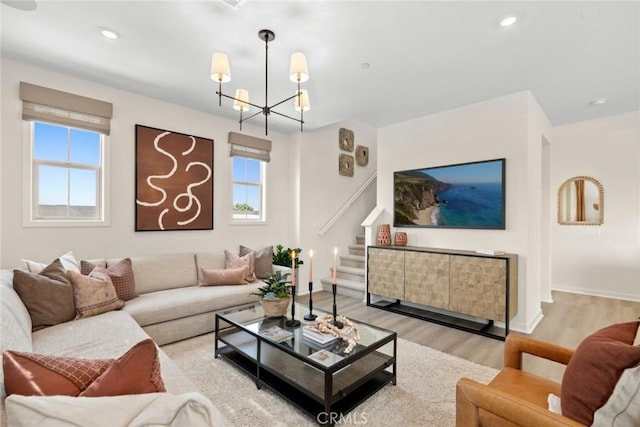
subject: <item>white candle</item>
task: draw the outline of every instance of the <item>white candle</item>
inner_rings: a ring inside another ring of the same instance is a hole
[[[312,262],[313,250],[310,250],[309,253],[309,281],[310,283],[313,282],[312,273]]]
[[[337,258],[338,248],[336,247],[334,247],[334,251],[333,268],[333,278],[332,283],[334,283],[334,285],[337,281]]]

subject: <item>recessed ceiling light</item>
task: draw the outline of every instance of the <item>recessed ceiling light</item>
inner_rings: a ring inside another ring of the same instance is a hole
[[[367,69],[371,67],[370,63],[364,62],[362,62],[360,67],[363,69]]]
[[[515,16],[507,16],[500,20],[500,26],[503,27],[508,27],[512,25],[517,22],[518,18]]]
[[[120,37],[119,33],[112,29],[105,27],[100,27],[100,32],[102,36],[108,39],[114,40],[119,38]]]
[[[591,101],[590,104],[591,105],[593,106],[605,104],[608,100],[608,98],[604,97],[600,97],[602,98],[597,98]]]

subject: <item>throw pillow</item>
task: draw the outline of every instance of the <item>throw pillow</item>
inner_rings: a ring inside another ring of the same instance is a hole
[[[119,299],[123,301],[128,301],[137,297],[138,295],[135,290],[136,284],[131,260],[130,258],[126,258],[114,264],[109,265],[106,270],[114,286]],[[88,261],[81,261],[81,273],[84,275],[89,275],[96,266]]]
[[[601,329],[584,339],[573,354],[563,376],[561,392],[561,403],[563,415],[586,425],[592,424],[595,411],[606,403],[625,369],[635,367],[640,364],[640,347],[632,346],[640,321],[617,324]]]
[[[58,257],[61,262],[65,270],[72,270],[80,273],[80,263],[76,259],[71,251]],[[26,259],[21,259],[21,269],[29,272],[38,273],[48,265],[48,264],[39,262]]]
[[[124,306],[124,302],[119,299],[113,284],[106,270],[101,267],[96,267],[88,277],[70,270],[67,273],[72,283],[75,305],[77,314],[75,319],[85,318],[121,308]]]
[[[247,283],[245,279],[247,275],[247,266],[237,268],[221,269],[206,269],[201,267],[201,274],[204,282],[199,286],[236,285],[241,285]]]
[[[595,412],[593,425],[598,426],[640,426],[640,366],[624,371],[613,392],[607,403]]]
[[[76,312],[74,300],[73,289],[66,275],[65,270],[59,259],[57,259],[38,273],[32,273],[14,269],[13,282],[13,287],[21,299],[28,311],[32,321],[32,330],[35,331],[74,319]]]
[[[161,392],[166,391],[160,373],[160,366],[156,346],[150,338],[138,343],[118,359],[98,359],[94,360],[19,352],[8,350],[3,353],[3,367],[5,387],[7,395],[11,394],[44,396],[51,395],[85,396],[90,397]]]
[[[244,256],[251,252],[255,252],[255,274],[258,279],[263,279],[269,277],[273,272],[273,246],[268,246],[263,248],[255,251],[250,248],[240,245],[239,250],[239,256]]]
[[[225,251],[225,269],[233,268],[237,268],[245,266],[247,267],[247,271],[245,279],[248,282],[252,282],[256,280],[255,271],[255,252],[251,252],[244,256],[240,257],[226,250]]]

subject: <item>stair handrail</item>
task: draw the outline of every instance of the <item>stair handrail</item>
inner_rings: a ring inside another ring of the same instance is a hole
[[[342,206],[328,221],[318,232],[318,235],[324,236],[327,232],[337,221],[360,196],[377,177],[377,171],[375,171],[354,193]]]

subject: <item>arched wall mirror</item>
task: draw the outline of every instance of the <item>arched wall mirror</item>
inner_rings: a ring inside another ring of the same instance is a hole
[[[593,178],[586,176],[576,176],[565,181],[560,187],[558,193],[558,223],[566,225],[599,225],[603,223],[604,199],[604,191],[603,187],[599,181]]]

